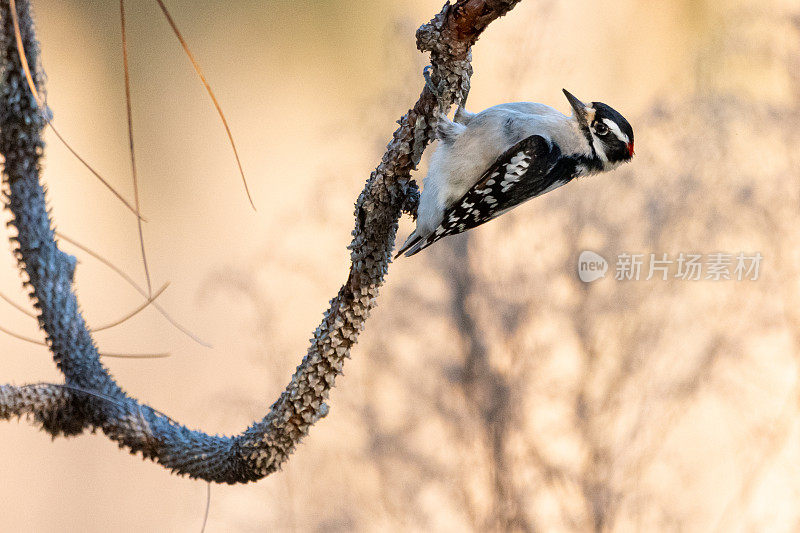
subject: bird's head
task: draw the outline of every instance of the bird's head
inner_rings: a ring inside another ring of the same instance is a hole
[[[608,170],[622,163],[629,161],[634,156],[634,136],[632,128],[628,121],[619,113],[609,106],[600,102],[592,102],[586,105],[565,89],[563,91],[574,111],[573,117],[577,122],[587,139],[595,154],[602,164],[604,169]]]

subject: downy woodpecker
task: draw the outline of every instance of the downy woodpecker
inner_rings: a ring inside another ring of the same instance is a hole
[[[475,114],[460,108],[453,122],[442,114],[437,127],[437,137],[440,142],[432,157],[419,202],[416,228],[397,254],[413,255],[445,236],[461,233],[495,218],[526,201],[553,190],[577,177],[608,171],[631,159],[634,154],[634,137],[632,128],[626,119],[608,105],[598,102],[584,104],[569,92],[563,90],[574,112],[570,118],[544,104],[524,102],[501,104]]]

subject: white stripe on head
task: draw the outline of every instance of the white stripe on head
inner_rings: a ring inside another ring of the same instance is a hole
[[[592,135],[592,144],[597,155],[601,160],[604,164],[608,163],[608,157],[605,152],[603,143],[598,138],[593,132]]]
[[[624,142],[626,145],[629,144],[629,137],[621,131],[620,127],[612,120],[607,118],[602,119],[602,120],[620,141]]]

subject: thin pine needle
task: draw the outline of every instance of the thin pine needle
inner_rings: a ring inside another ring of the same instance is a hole
[[[211,493],[211,483],[207,481],[207,486],[206,501],[204,517],[201,529],[201,533],[204,533],[206,529],[210,509]]]
[[[124,4],[124,0],[120,0],[121,41],[122,43],[125,89],[126,102],[127,124],[134,193],[136,211],[140,213],[140,205],[138,179],[135,156],[132,116],[128,52],[126,29],[126,21]],[[152,285],[146,256],[142,225],[141,219],[137,219],[137,223],[142,260],[147,286],[148,297],[152,296]]]
[[[37,88],[32,75],[27,59],[20,30],[18,16],[15,4],[15,0],[10,0],[10,4],[16,41],[21,63],[26,79],[29,88],[36,102],[41,115],[58,139],[70,152],[75,157],[111,192],[131,211],[136,215],[139,220],[144,220],[139,211],[135,208],[117,191],[113,188],[109,182],[105,179],[82,157],[77,152],[66,140],[55,127],[46,111],[47,107],[45,102]]]
[[[44,103],[39,92],[38,91],[35,86],[30,68],[27,60],[27,56],[25,52],[19,24],[19,20],[15,0],[10,0],[11,15],[15,33],[15,38],[20,59],[21,64],[25,74],[29,86],[40,110],[40,112],[44,110]]]
[[[110,402],[124,409],[126,407],[124,403],[111,395],[101,392],[73,385],[65,384],[45,383],[41,383],[29,384],[21,386],[20,388],[33,388],[39,386],[53,387],[63,389],[72,392],[77,392]],[[162,412],[149,406],[145,405],[147,409],[165,418],[175,425],[179,425],[179,423],[169,416]],[[141,411],[142,405],[137,403],[140,416],[142,415]]]
[[[171,356],[171,353],[140,354],[112,353],[114,352],[101,352],[99,357],[116,358],[141,359],[166,358]],[[0,326],[0,332],[4,333],[14,338],[36,345],[48,347],[47,343],[43,341],[14,332],[4,327]]]
[[[97,332],[113,328],[121,324],[130,319],[149,306],[164,292],[169,285],[169,282],[165,284],[144,302],[134,309],[118,319],[98,327],[91,328],[92,332]],[[36,314],[26,309],[6,295],[0,292],[0,299],[2,299],[22,313],[34,319],[38,318]]]
[[[139,306],[122,317],[107,324],[90,329],[94,332],[97,332],[109,329],[119,325],[125,322],[149,306],[164,292],[170,283],[166,283],[144,302]]]
[[[113,353],[107,352],[103,352],[98,355],[104,358],[134,359],[150,359],[167,358],[172,355],[169,353],[139,354]]]
[[[36,383],[34,384],[30,384],[24,385],[19,388],[33,388],[41,386],[53,387],[63,389],[72,392],[77,392],[110,402],[122,408],[125,407],[124,403],[109,395],[104,393],[87,389],[74,385],[47,383]]]
[[[111,186],[109,182],[105,179],[82,157],[73,148],[65,139],[55,127],[51,120],[47,119],[47,123],[55,135],[59,140],[75,158],[87,168],[94,176],[136,216],[140,224],[147,221],[139,212],[137,208],[132,205],[117,191]]]
[[[235,158],[242,180],[248,200],[253,210],[257,211],[250,192],[233,136],[224,113],[199,64],[191,52],[185,40],[179,30],[171,15],[162,0],[156,0],[165,17],[184,50],[194,69],[199,77],[212,101],[222,122],[234,154]]]
[[[24,308],[22,305],[18,304],[9,297],[1,292],[0,293],[0,299],[2,299],[22,313],[32,318],[37,318],[37,315],[30,311]]]
[[[43,346],[48,346],[45,342],[34,338],[19,334],[0,326],[0,332],[4,333],[16,339],[35,344]]]
[[[62,240],[77,248],[106,266],[118,275],[143,296],[147,298],[148,296],[145,290],[134,280],[121,269],[102,256],[86,246],[56,230],[56,235]],[[212,348],[211,344],[204,341],[173,319],[164,308],[160,306],[156,301],[151,304],[167,321],[184,334],[200,345],[207,348]]]
[[[140,287],[138,283],[135,281],[121,269],[113,264],[108,260],[103,257],[86,246],[69,237],[56,229],[55,233],[57,237],[74,246],[104,264],[117,274],[144,296],[147,297],[146,291]]]

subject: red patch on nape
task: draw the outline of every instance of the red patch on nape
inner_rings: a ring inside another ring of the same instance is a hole
[[[629,153],[629,154],[631,157],[635,154],[634,149],[634,143],[632,142],[627,145],[627,146]]]

